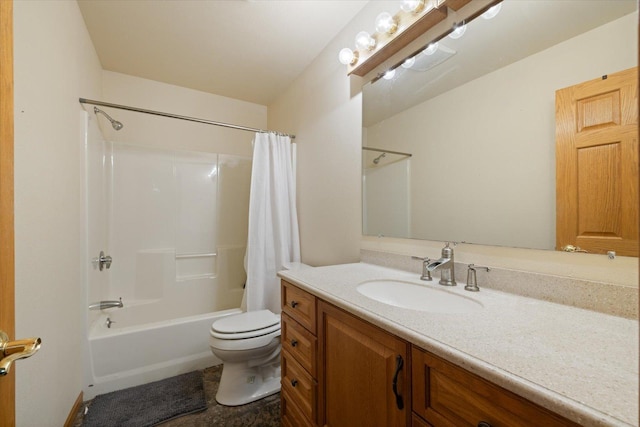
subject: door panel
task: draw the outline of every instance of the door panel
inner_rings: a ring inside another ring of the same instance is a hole
[[[567,245],[577,246],[591,253],[603,253],[614,251],[619,255],[638,256],[638,80],[637,67],[556,91],[556,118],[557,222],[556,245],[558,250]]]
[[[12,1],[0,1],[0,329],[5,331],[11,339],[15,339],[14,314],[14,279],[15,275],[14,258],[13,181],[13,34],[12,20],[13,6]],[[9,427],[15,425],[15,369],[7,375],[0,378],[0,427]]]

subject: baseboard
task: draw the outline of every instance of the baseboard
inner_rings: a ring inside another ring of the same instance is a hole
[[[72,408],[64,424],[64,427],[73,427],[74,422],[76,417],[76,415],[80,410],[82,406],[83,402],[83,392],[81,391]]]

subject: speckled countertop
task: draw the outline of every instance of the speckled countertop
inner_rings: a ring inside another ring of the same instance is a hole
[[[364,263],[358,263],[312,268],[303,268],[281,272],[280,276],[319,297],[386,330],[569,419],[586,426],[638,426],[639,394],[638,321],[486,289],[474,294],[463,290],[464,286],[442,287],[435,282],[421,282],[416,274]],[[484,306],[482,310],[460,314],[432,313],[395,307],[364,297],[355,288],[365,280],[391,279],[407,281],[472,298]]]

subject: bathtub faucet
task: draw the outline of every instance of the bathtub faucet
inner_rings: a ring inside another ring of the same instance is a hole
[[[121,296],[119,300],[120,301],[110,300],[101,301],[94,303],[90,304],[89,307],[90,310],[99,310],[111,308],[123,308],[123,304]]]

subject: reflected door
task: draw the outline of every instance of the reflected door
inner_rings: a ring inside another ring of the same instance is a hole
[[[606,253],[614,250],[618,255],[638,256],[638,77],[637,67],[556,91],[556,176],[557,220],[556,249],[560,250],[567,245],[573,245],[592,253]]]

